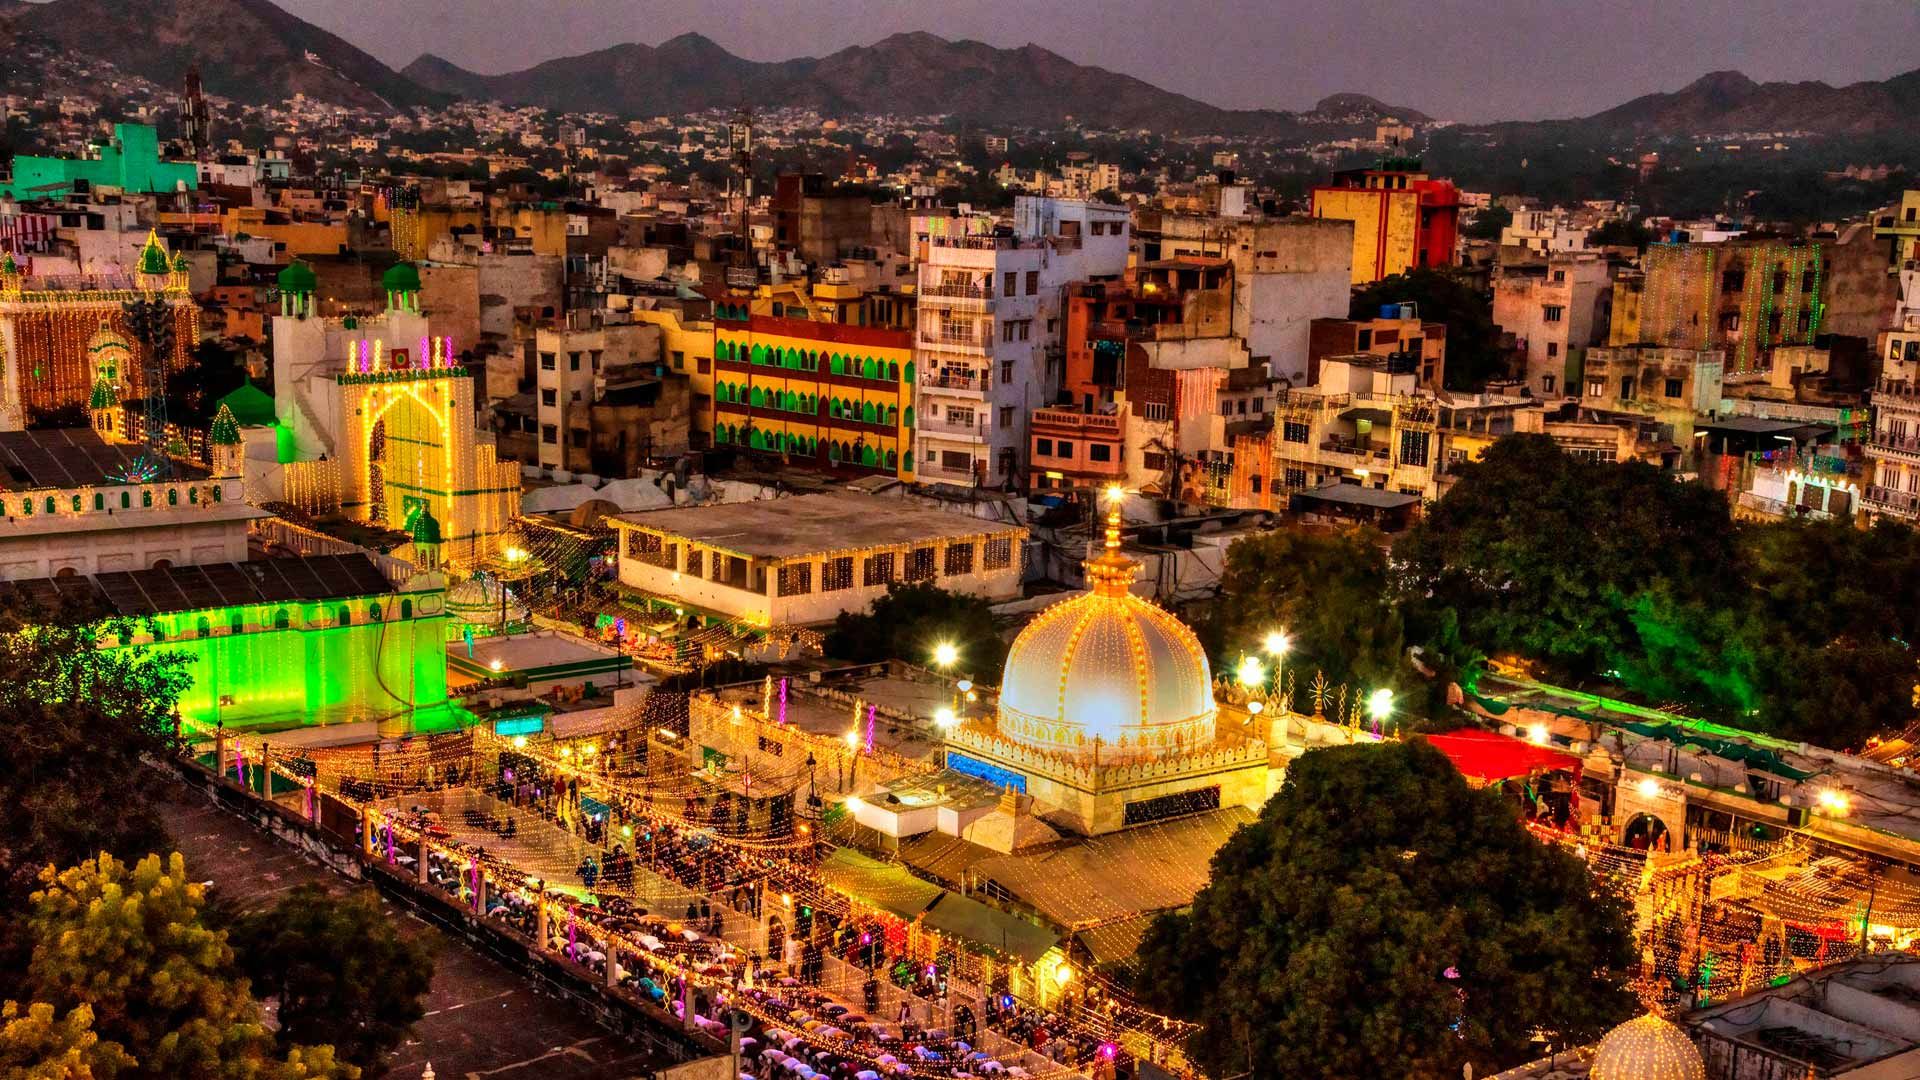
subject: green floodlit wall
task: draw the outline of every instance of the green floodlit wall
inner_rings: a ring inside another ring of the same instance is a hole
[[[171,192],[181,185],[190,190],[197,188],[197,168],[193,162],[171,162],[160,160],[157,130],[149,125],[115,124],[113,141],[99,148],[99,158],[56,158],[21,155],[14,162],[12,182],[0,186],[0,192],[22,199],[36,193],[70,191],[75,180],[84,179],[97,186],[114,186],[130,192]]]
[[[448,701],[444,611],[436,604],[436,614],[400,617],[399,596],[285,605],[291,626],[273,630],[275,609],[247,607],[160,616],[156,621],[166,638],[153,647],[189,656],[193,681],[178,706],[188,729],[211,731],[217,722],[232,730],[282,730],[294,727],[381,719],[411,710],[414,731],[434,731],[455,728],[457,714]],[[341,606],[352,612],[353,625],[302,626],[335,619]],[[238,616],[247,629],[240,633],[218,633]],[[381,605],[383,621],[370,621],[370,604]],[[200,637],[201,621],[214,633]],[[419,605],[419,593],[406,598]]]

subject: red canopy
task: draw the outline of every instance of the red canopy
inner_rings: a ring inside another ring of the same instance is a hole
[[[1539,770],[1579,769],[1582,760],[1572,754],[1538,745],[1522,739],[1478,729],[1463,730],[1426,736],[1429,742],[1444,753],[1464,775],[1471,779],[1488,782],[1528,775]]]

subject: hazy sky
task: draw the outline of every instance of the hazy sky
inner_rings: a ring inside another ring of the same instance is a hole
[[[501,72],[630,40],[653,44],[687,31],[701,32],[738,55],[760,61],[821,54],[911,29],[1014,47],[1033,41],[1077,62],[1108,67],[1221,106],[1301,109],[1330,92],[1357,91],[1444,118],[1474,120],[1585,115],[1645,93],[1676,89],[1707,71],[1736,68],[1759,80],[1820,80],[1835,84],[1888,77],[1920,66],[1920,0],[918,0],[344,0],[275,0],[397,67],[428,50],[479,72]]]

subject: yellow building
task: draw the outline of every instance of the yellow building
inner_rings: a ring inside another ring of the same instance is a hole
[[[909,332],[751,313],[748,299],[715,303],[714,379],[710,427],[715,447],[732,446],[838,471],[893,474],[902,479],[912,479],[914,417],[912,340]]]
[[[1354,222],[1352,284],[1363,285],[1415,269],[1450,265],[1454,260],[1460,204],[1459,192],[1450,181],[1433,179],[1416,169],[1380,168],[1337,174],[1334,183],[1312,189],[1312,215],[1316,217]]]
[[[232,207],[225,212],[222,227],[228,236],[245,235],[272,239],[289,257],[339,255],[348,248],[348,231],[345,221],[307,221],[291,219],[285,212],[261,207]]]
[[[687,375],[692,400],[690,445],[698,450],[713,446],[715,324],[714,320],[688,318],[679,310],[670,308],[655,310],[633,308],[633,321],[658,326],[662,329],[662,360],[670,371]]]

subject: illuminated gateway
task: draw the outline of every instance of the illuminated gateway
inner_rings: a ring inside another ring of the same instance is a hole
[[[1089,836],[1218,807],[1260,807],[1269,795],[1269,757],[1261,739],[1219,730],[1208,661],[1194,633],[1170,613],[1130,592],[1139,565],[1121,554],[1118,502],[1108,516],[1103,553],[1084,563],[1089,589],[1047,608],[1024,629],[1011,646],[994,715],[964,723],[948,734],[947,767],[1030,796],[1050,821]]]
[[[275,409],[281,429],[275,449],[281,469],[279,496],[311,512],[339,512],[409,533],[418,515],[429,511],[442,527],[444,558],[457,565],[473,565],[493,554],[519,506],[518,467],[496,459],[494,446],[475,429],[474,383],[448,338],[433,335],[419,306],[420,278],[412,265],[399,262],[382,277],[388,309],[376,318],[323,319],[313,312],[315,275],[298,261],[279,275],[282,311],[274,322]]]

